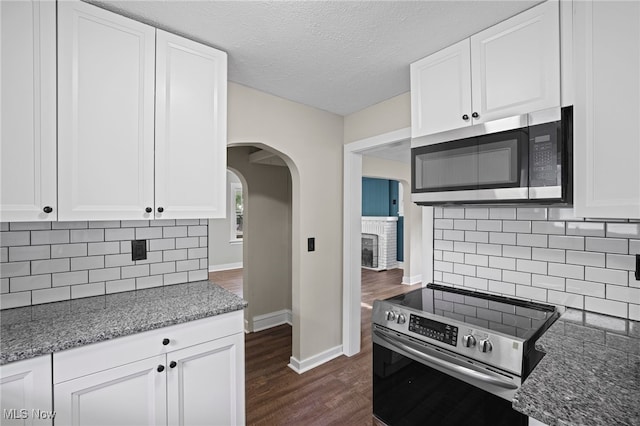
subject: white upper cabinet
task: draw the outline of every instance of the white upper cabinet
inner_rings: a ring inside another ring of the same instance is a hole
[[[574,79],[575,83],[574,128],[574,204],[576,216],[600,218],[640,218],[640,94],[640,3],[636,1],[574,1]]]
[[[146,219],[153,218],[154,104],[154,88],[155,32],[154,28],[85,3],[65,1],[58,4],[58,102],[59,220],[89,220]]]
[[[181,218],[218,218],[226,216],[226,153],[227,57],[226,53],[158,29],[157,34],[156,82],[155,191],[156,217],[168,219]]]
[[[543,3],[411,65],[412,137],[417,137],[531,112],[560,105],[560,38],[558,1],[550,0]]]
[[[1,94],[0,189],[0,221],[55,221],[57,217],[56,170],[56,7],[55,1],[1,1],[0,8]]]
[[[410,65],[411,93],[412,137],[435,133],[472,124],[470,115],[471,95],[471,68],[469,51],[470,47],[468,38]]]

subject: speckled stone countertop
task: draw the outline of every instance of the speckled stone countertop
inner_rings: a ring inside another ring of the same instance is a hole
[[[248,303],[236,295],[209,281],[194,282],[140,290],[11,309],[0,311],[0,365],[123,336],[244,309]]]
[[[537,342],[537,347],[547,353],[517,392],[512,405],[515,409],[549,425],[585,425],[589,426],[640,425],[640,323],[603,315],[575,310],[567,310],[561,317]]]

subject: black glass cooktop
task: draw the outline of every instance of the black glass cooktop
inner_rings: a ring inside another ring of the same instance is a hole
[[[509,297],[487,294],[482,292],[431,284],[426,287],[387,299],[386,301],[402,306],[452,319],[519,338],[528,339],[541,330],[547,328],[559,314],[554,306]]]

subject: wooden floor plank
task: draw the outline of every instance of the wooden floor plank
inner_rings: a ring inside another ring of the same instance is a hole
[[[361,352],[351,357],[342,356],[302,374],[297,374],[287,366],[291,355],[291,326],[283,325],[245,336],[246,378],[246,405],[248,425],[374,425],[372,417],[372,382],[371,309],[374,300],[386,298],[418,288],[420,284],[411,286],[401,285],[402,269],[388,271],[376,272],[368,270],[362,270]],[[209,273],[210,280],[242,296],[242,269],[237,270]]]

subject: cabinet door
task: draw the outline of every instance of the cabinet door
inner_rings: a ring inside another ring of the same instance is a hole
[[[574,201],[576,217],[640,218],[640,120],[640,10],[640,3],[623,1],[580,1],[574,3],[575,92],[574,123]]]
[[[417,137],[471,125],[471,89],[469,39],[464,40],[412,64],[410,68],[411,92],[412,137]]]
[[[59,220],[79,220],[148,219],[154,216],[144,210],[148,207],[153,208],[154,114],[154,77],[155,29],[151,27],[79,1],[58,2],[58,51],[59,185]]]
[[[548,1],[498,24],[471,37],[472,89],[473,112],[478,113],[479,117],[474,120],[474,124],[535,111],[560,106],[560,61],[559,6],[557,0]]]
[[[112,426],[146,425],[151,426],[166,424],[166,371],[158,371],[159,364],[165,367],[165,354],[153,357],[60,383],[54,386],[54,403],[56,410],[56,424],[69,425],[95,426],[99,425]]]
[[[51,356],[48,355],[0,366],[0,423],[5,426],[20,425],[51,425],[53,416],[52,409],[52,383]]]
[[[169,425],[240,425],[245,423],[244,357],[244,337],[242,332],[231,336],[219,339],[167,354],[167,362],[170,367],[172,361],[176,363],[174,368],[169,368],[167,372],[167,404]]]
[[[0,221],[55,221],[57,213],[56,175],[56,6],[54,1],[35,1],[0,1],[1,90],[0,193]]]
[[[157,37],[156,92],[156,166],[155,171],[156,193],[156,218],[221,218],[226,216],[226,111],[227,57],[225,53],[204,45],[158,30]]]

